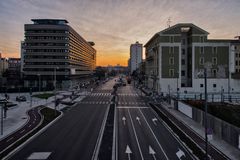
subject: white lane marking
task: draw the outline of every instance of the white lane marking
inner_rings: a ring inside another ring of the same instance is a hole
[[[126,117],[122,117],[123,124],[125,125],[126,121],[125,123],[126,120]]]
[[[180,149],[178,147],[178,152],[176,152],[176,154],[179,160],[180,159],[181,159],[182,156],[186,157],[184,152]]]
[[[14,137],[12,137],[5,142],[8,142],[14,139]]]
[[[128,155],[128,160],[130,160],[131,159],[130,154],[132,154],[132,152],[129,146],[127,145],[125,153]]]
[[[123,106],[121,107],[116,107],[119,109],[132,109],[145,108],[149,109],[149,107],[141,107],[127,106]]]
[[[45,160],[50,156],[51,152],[34,152],[26,159],[29,160]]]
[[[137,122],[138,120],[139,125],[141,125],[140,118],[138,117],[136,117]]]
[[[156,155],[156,153],[150,145],[149,146],[149,154],[151,154],[154,160],[156,160],[155,153]]]
[[[156,124],[157,118],[156,117],[152,119],[152,120],[155,126],[156,125],[157,127],[157,122]]]
[[[150,130],[156,141],[163,153],[166,159],[169,160],[169,159],[166,154],[158,140],[152,129],[146,119],[144,114],[142,112],[140,108],[139,110],[143,117],[146,122],[146,123]]]
[[[98,136],[95,146],[94,151],[92,155],[92,156],[91,160],[98,160],[98,156],[99,152],[102,139],[105,126],[106,125],[107,117],[110,107],[110,105],[109,105],[106,110],[104,116],[100,130]]]
[[[26,130],[24,128],[22,131],[19,132],[22,133]]]
[[[127,111],[128,109],[128,113],[130,117],[130,119],[134,133],[136,141],[137,141],[137,145],[140,153],[141,159],[144,160],[143,156],[139,142],[136,132],[132,118],[130,112],[128,108]]]

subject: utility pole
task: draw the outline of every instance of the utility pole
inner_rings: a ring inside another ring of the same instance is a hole
[[[1,135],[3,135],[3,104],[1,104]]]
[[[37,74],[39,79],[39,93],[41,90],[41,75],[39,74]]]
[[[205,89],[205,117],[204,115],[205,119],[204,117],[205,127],[205,150],[206,154],[205,157],[206,155],[206,160],[208,159],[208,140],[207,133],[208,135],[207,130],[208,130],[207,123],[207,103],[208,99],[207,90],[207,70],[208,69],[204,68],[204,75]]]
[[[32,88],[30,88],[30,109],[32,106]]]
[[[56,99],[56,71],[58,68],[59,67],[55,67],[54,70],[54,96],[55,100],[54,103],[55,101],[54,105],[55,113],[55,117],[57,114],[56,106],[57,108]]]

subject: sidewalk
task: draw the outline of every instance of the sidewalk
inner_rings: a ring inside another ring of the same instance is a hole
[[[176,110],[175,110],[168,104],[164,102],[163,104],[162,102],[162,107],[172,115],[180,121],[189,127],[197,133],[204,139],[205,135],[204,131],[204,127],[202,126],[198,123],[194,121],[180,112]],[[239,150],[234,147],[230,145],[226,142],[218,138],[217,136],[213,135],[213,140],[209,141],[211,144],[219,150],[230,158],[230,159],[235,160],[239,160],[240,158],[240,150]]]
[[[32,97],[32,106],[30,106],[30,94],[28,93],[23,93],[19,94],[22,96],[25,96],[27,100],[26,102],[17,102],[16,100],[16,96],[20,96],[19,95],[18,93],[12,93],[8,94],[10,98],[9,101],[14,103],[18,105],[8,109],[7,114],[7,118],[3,119],[3,135],[0,135],[0,140],[4,139],[6,137],[10,134],[14,132],[20,128],[25,124],[26,124],[28,120],[27,111],[35,107],[42,105],[44,105],[50,108],[54,108],[55,106],[54,101],[55,97],[53,96],[47,99],[48,100],[43,99],[35,98],[37,97]],[[87,92],[85,93],[81,92],[83,93],[78,93],[78,95],[81,96],[73,101],[77,102],[80,101],[88,94]],[[69,95],[72,93],[68,91],[61,91],[60,94],[57,95],[57,98],[60,98],[65,95]],[[60,104],[57,107],[58,110],[60,110],[66,107],[66,105]],[[72,101],[68,98],[66,98],[65,101]]]

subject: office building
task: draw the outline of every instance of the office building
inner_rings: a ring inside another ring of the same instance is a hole
[[[81,79],[85,79],[91,77],[95,69],[96,63],[96,50],[92,46],[95,44],[92,42],[88,42],[82,37],[69,25],[67,20],[61,19],[32,19],[33,24],[25,24],[24,28],[25,30],[25,39],[23,47],[23,61],[24,83],[25,87],[36,87],[40,86],[46,88],[53,88],[55,73],[56,75],[57,87],[67,88],[77,84]]]

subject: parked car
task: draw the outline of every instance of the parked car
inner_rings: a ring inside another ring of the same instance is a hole
[[[16,99],[16,101],[22,102],[26,101],[26,97],[24,96],[17,96]]]

